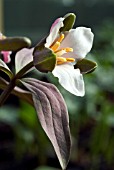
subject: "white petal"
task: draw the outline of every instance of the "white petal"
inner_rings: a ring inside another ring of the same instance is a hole
[[[64,18],[59,18],[56,20],[55,21],[52,25],[52,27],[51,27],[49,36],[47,37],[45,47],[50,47],[50,45],[54,42],[58,35],[59,31],[60,28],[64,26],[63,23]]]
[[[76,59],[80,59],[84,58],[91,49],[92,48],[93,40],[94,36],[93,33],[92,33],[90,28],[82,27],[78,27],[75,29],[70,30],[70,31],[66,36],[64,40],[62,42],[60,48],[70,47],[73,48],[73,52],[70,52],[66,54],[64,54],[64,57],[72,57]]]
[[[74,69],[74,67],[72,65],[68,64],[64,64],[62,65],[57,65],[53,71],[54,72],[52,72],[54,76],[59,78],[59,83],[68,91],[73,94],[77,96],[84,96],[85,92],[84,83],[82,74],[81,74],[79,69]]]
[[[15,64],[16,74],[18,72],[25,66],[30,62],[33,61],[33,57],[32,52],[33,54],[33,49],[34,48],[30,49],[25,48],[17,52],[15,59]]]

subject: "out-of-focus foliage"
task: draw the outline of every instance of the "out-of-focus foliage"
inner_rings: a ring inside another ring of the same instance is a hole
[[[58,169],[57,169],[45,166],[42,166],[40,167],[34,170],[60,170]]]

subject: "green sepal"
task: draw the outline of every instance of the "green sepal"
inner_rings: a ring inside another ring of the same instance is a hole
[[[75,69],[79,68],[82,74],[86,74],[94,71],[97,67],[97,63],[87,59],[81,59],[83,60],[79,60],[74,67]]]
[[[23,48],[27,48],[31,46],[31,40],[29,38],[25,37],[7,37],[9,38],[1,39],[0,42],[0,51],[17,51]]]
[[[64,26],[60,28],[60,32],[68,31],[72,28],[74,24],[76,19],[76,15],[73,13],[69,13],[65,15],[64,18],[65,18],[63,22]]]
[[[45,47],[44,44],[44,40],[38,44],[35,48],[33,54],[33,61],[34,65],[38,71],[39,70],[40,72],[44,72],[46,73],[50,71],[50,72],[55,68],[56,60],[56,56],[54,52],[50,49]]]

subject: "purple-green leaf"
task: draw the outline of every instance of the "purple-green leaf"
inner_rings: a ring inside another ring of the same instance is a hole
[[[63,170],[65,169],[69,160],[71,146],[70,133],[69,124],[69,120],[68,113],[66,105],[62,96],[58,90],[55,86],[49,83],[45,83],[35,79],[31,78],[26,78],[25,80],[24,78],[22,82],[26,87],[32,94],[33,96],[34,107],[35,106],[39,118],[40,124],[41,122],[42,127],[52,143],[60,163]]]
[[[34,49],[33,54],[34,57],[33,58],[34,65],[38,71],[39,70],[41,72],[45,72],[52,71],[54,68],[56,64],[56,56],[54,52],[50,49],[45,47],[44,45],[45,43],[45,39],[41,40]]]

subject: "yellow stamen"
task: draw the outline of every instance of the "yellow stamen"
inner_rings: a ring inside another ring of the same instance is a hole
[[[66,62],[66,58],[62,57],[57,57],[57,61],[62,62]]]
[[[64,64],[66,62],[66,58],[61,57],[57,57],[57,65]]]
[[[63,49],[64,50],[67,52],[73,52],[73,49],[68,47]]]
[[[59,49],[58,51],[58,49],[60,46],[60,44],[64,38],[64,34],[61,34],[59,38],[57,39],[55,43],[53,43],[50,47],[54,52],[56,55],[56,64],[58,65],[63,64],[67,62],[73,62],[76,60],[73,58],[67,58],[61,57],[62,55],[68,52],[73,52],[73,48],[68,47]]]
[[[58,61],[57,60],[57,65],[60,65],[65,63],[66,62]]]
[[[61,34],[57,41],[61,43],[64,38],[64,34]]]
[[[54,52],[59,48],[60,44],[60,42],[56,41],[58,42],[56,42],[50,47]]]
[[[54,52],[59,48],[60,44],[64,38],[64,34],[61,34],[57,41],[51,46],[50,47]]]
[[[74,62],[76,60],[73,58],[66,58],[67,62]]]
[[[73,52],[73,48],[66,47],[68,48],[63,48],[59,50],[55,51],[56,53],[61,51],[64,50],[66,52]]]

